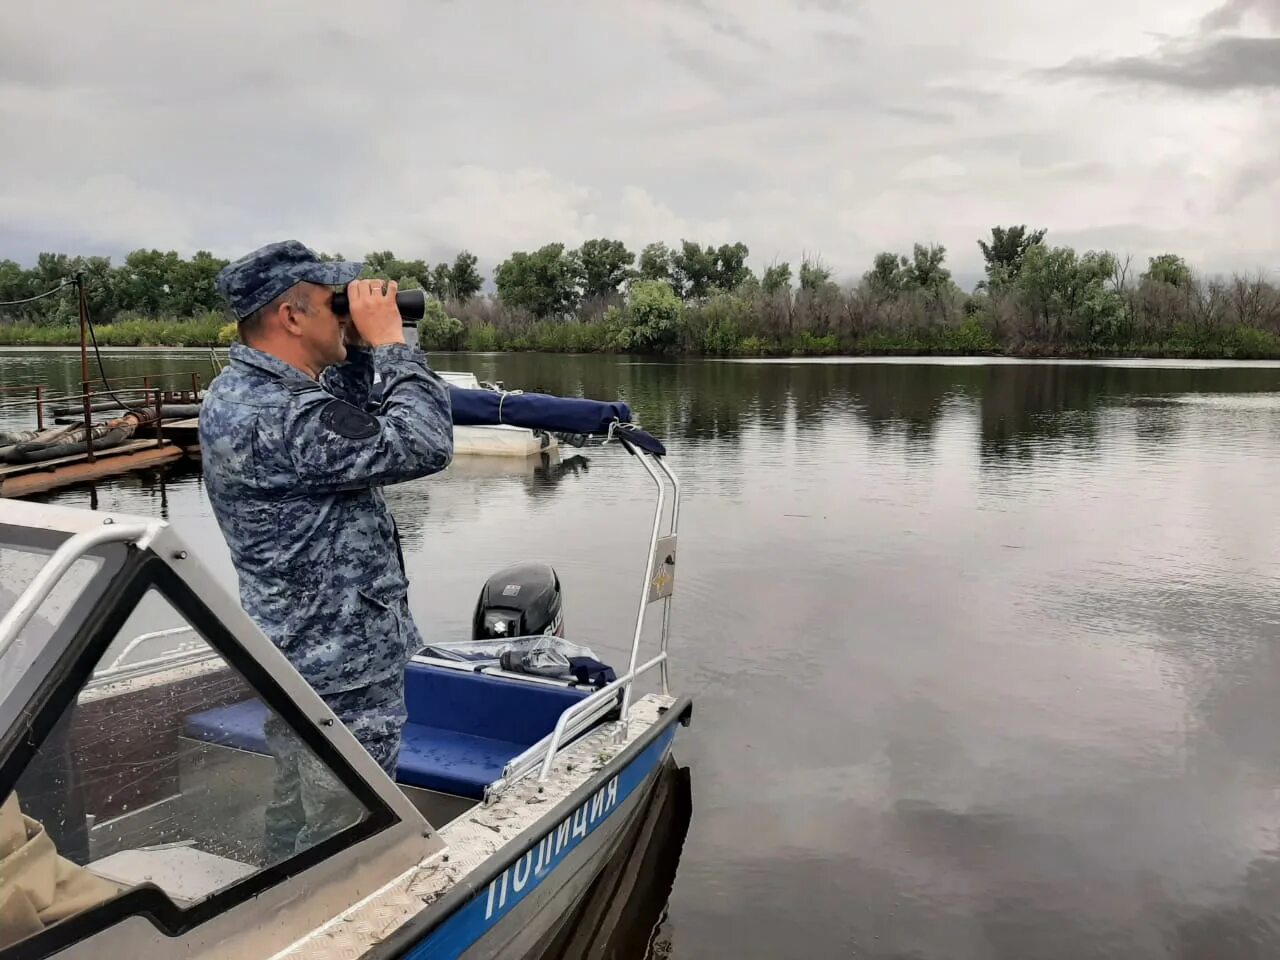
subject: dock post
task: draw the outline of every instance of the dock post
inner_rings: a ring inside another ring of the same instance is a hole
[[[156,433],[157,447],[163,446],[162,423],[162,391],[158,386],[155,391],[155,403]]]
[[[78,306],[80,330],[80,344],[82,381],[88,381],[88,372],[86,330],[89,320],[83,273],[77,273],[74,280],[78,293]]]
[[[89,321],[87,303],[83,273],[77,273],[75,279],[78,295],[78,308],[80,327],[80,342],[82,385],[84,400],[84,420],[87,461],[92,464],[95,459],[93,450],[91,416],[91,386],[88,375],[86,331]]]
[[[95,459],[91,434],[92,430],[91,411],[92,407],[91,398],[91,383],[86,380],[82,382],[85,438],[87,446],[86,451],[87,462],[93,463]]]
[[[43,431],[44,427],[44,420],[43,399],[44,389],[43,385],[35,385],[37,430]]]

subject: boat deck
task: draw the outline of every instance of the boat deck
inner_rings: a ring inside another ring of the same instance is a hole
[[[86,452],[34,463],[20,464],[0,464],[0,497],[20,497],[45,492],[65,486],[164,463],[182,456],[182,448],[172,443],[151,438],[132,440],[111,448],[94,451],[92,462]]]

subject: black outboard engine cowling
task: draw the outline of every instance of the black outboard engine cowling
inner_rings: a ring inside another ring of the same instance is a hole
[[[482,588],[473,619],[473,640],[483,640],[549,634],[564,637],[561,585],[555,570],[548,564],[536,562],[522,562],[507,567],[492,575]]]

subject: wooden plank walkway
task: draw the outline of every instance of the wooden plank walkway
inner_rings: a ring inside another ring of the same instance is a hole
[[[187,456],[195,458],[200,458],[199,429],[198,417],[179,420],[165,421],[163,426],[164,436],[168,439],[179,445]]]
[[[120,474],[132,470],[167,462],[183,455],[181,447],[166,441],[162,446],[156,439],[140,439],[130,441],[113,448],[97,451],[93,462],[88,461],[86,454],[77,454],[32,464],[0,464],[0,497],[22,497],[93,479]]]

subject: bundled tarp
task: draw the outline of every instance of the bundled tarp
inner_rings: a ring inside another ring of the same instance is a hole
[[[605,436],[613,426],[615,436],[662,457],[667,452],[661,441],[635,426],[629,405],[621,401],[600,401],[582,398],[568,398],[536,393],[465,388],[449,384],[453,424],[457,426],[484,426],[507,425],[549,432],[568,442],[576,438]],[[374,408],[382,403],[383,383],[374,382],[370,402]]]
[[[666,452],[660,441],[631,424],[631,410],[626,402],[557,397],[543,394],[463,388],[449,385],[453,423],[457,426],[477,426],[508,425],[566,435],[597,436],[607,434],[612,426],[621,425],[623,429],[619,434],[642,448],[659,455]]]
[[[132,437],[139,423],[139,417],[133,414],[96,424],[87,432],[83,425],[70,425],[36,432],[31,438],[0,446],[0,461],[12,464],[36,463],[87,452],[91,443],[94,450],[103,450],[118,446]]]
[[[454,424],[458,426],[503,424],[559,432],[590,434],[606,433],[613,422],[631,422],[630,406],[623,402],[607,402],[585,399],[556,397],[542,394],[502,392],[484,389],[467,389],[449,385]]]

